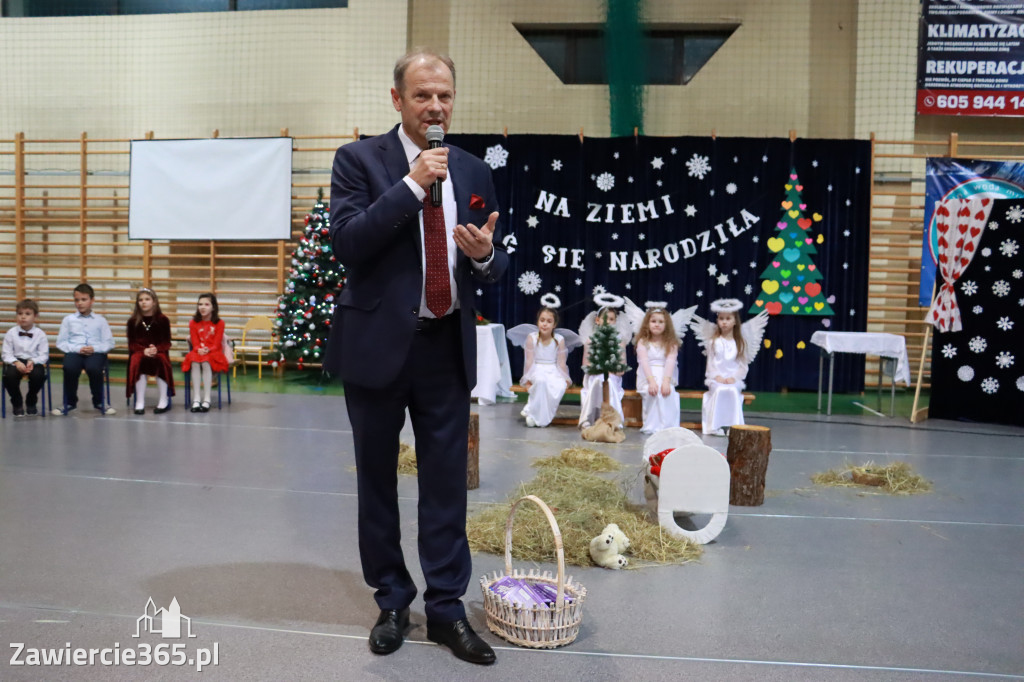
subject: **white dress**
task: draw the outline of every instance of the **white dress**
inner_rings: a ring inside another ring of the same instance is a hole
[[[586,423],[593,424],[600,418],[601,408],[603,401],[603,388],[604,374],[586,374],[584,365],[584,376],[580,396],[581,407],[580,412],[579,425],[582,426]],[[609,374],[609,401],[611,406],[618,414],[624,425],[625,421],[622,406],[624,391],[622,387],[622,377],[614,374]],[[589,339],[584,348],[585,359],[589,354]],[[625,360],[625,350],[622,346],[622,359]]]
[[[702,401],[702,432],[709,435],[724,427],[744,424],[742,392],[745,386],[744,382],[748,369],[747,365],[738,357],[737,347],[734,338],[716,337],[707,352],[706,384],[709,390],[704,393]],[[713,378],[717,376],[736,379],[734,384],[721,384]]]
[[[537,427],[547,427],[554,417],[570,380],[566,363],[567,349],[563,337],[559,334],[555,334],[552,341],[546,344],[539,343],[539,333],[533,332],[528,336],[525,351],[524,373],[519,385],[531,384],[528,390],[529,398],[522,414],[532,420]]]
[[[680,426],[680,398],[674,387],[678,382],[678,368],[675,359],[676,351],[674,350],[668,354],[672,358],[667,358],[665,348],[660,344],[652,344],[643,343],[647,356],[647,363],[651,373],[655,378],[658,389],[658,395],[652,397],[648,392],[648,378],[642,367],[638,369],[637,384],[637,392],[642,396],[643,412],[643,422],[642,433],[652,434],[663,429]],[[670,369],[673,389],[669,396],[662,396],[660,390],[666,371],[666,362],[670,359],[672,365]]]

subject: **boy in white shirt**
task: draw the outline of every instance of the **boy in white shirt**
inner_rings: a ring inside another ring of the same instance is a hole
[[[64,410],[55,409],[53,414],[67,414],[78,406],[78,386],[81,370],[85,370],[88,377],[94,407],[104,414],[113,414],[117,411],[105,402],[104,395],[104,373],[108,353],[114,348],[114,341],[109,325],[103,316],[93,312],[94,290],[89,284],[81,283],[74,290],[74,301],[77,312],[67,316],[62,321],[56,344],[59,349],[65,353],[63,360]]]
[[[46,333],[35,324],[39,311],[37,303],[31,299],[23,299],[16,304],[17,325],[8,330],[4,337],[2,345],[2,359],[5,365],[2,380],[3,386],[10,396],[14,417],[33,416],[38,414],[37,401],[39,392],[45,381],[45,366],[48,361],[48,342]],[[29,385],[27,393],[23,400],[20,388],[21,380],[27,376]]]

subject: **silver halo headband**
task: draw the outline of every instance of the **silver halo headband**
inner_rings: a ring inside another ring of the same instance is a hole
[[[646,301],[644,305],[647,312],[660,311],[666,311],[668,303],[664,301]]]
[[[560,308],[561,302],[559,298],[556,294],[550,292],[540,296],[539,302],[544,306],[551,309],[556,310]]]
[[[601,292],[597,294],[593,298],[594,303],[604,308],[621,308],[625,302],[622,297],[606,292]]]
[[[711,311],[717,313],[734,313],[740,311],[743,307],[743,303],[737,299],[719,299],[712,302],[710,306]]]
[[[155,293],[152,289],[145,287],[140,287],[137,293],[137,298],[139,293],[148,293],[155,301],[157,297]]]

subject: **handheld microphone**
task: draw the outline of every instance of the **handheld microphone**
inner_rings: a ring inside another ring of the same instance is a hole
[[[441,147],[444,136],[444,132],[442,127],[438,125],[432,125],[427,128],[425,137],[428,143],[428,148],[433,149]],[[430,189],[431,202],[434,207],[438,207],[442,205],[442,179],[436,178]]]

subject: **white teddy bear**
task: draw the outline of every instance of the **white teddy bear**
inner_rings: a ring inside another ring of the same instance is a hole
[[[606,526],[601,534],[591,540],[589,549],[593,561],[599,566],[613,570],[617,570],[628,565],[628,561],[622,554],[629,546],[629,540],[616,524],[612,523]]]

